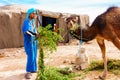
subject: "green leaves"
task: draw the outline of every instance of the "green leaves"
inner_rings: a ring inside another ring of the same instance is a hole
[[[60,35],[55,32],[54,32],[51,30],[49,29],[53,27],[50,25],[48,25],[45,27],[40,26],[38,29],[39,37],[38,39],[40,47],[44,47],[43,48],[52,52],[52,51],[57,49],[56,48],[57,45],[56,45],[58,41],[64,40],[63,39]]]
[[[52,27],[53,26],[49,25],[45,27],[40,26],[38,29],[38,31],[39,37],[37,38],[39,43],[39,50],[38,65],[38,74],[36,80],[47,80],[46,77],[47,76],[43,73],[45,72],[44,57],[45,51],[49,51],[54,52],[52,51],[56,50],[57,44],[57,42],[63,40],[63,38],[58,34],[57,33],[50,30]]]
[[[75,31],[78,27],[78,25],[79,24],[75,23],[70,30],[71,30]]]

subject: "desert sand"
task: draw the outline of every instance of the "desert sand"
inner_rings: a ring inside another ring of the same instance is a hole
[[[27,80],[24,77],[26,70],[25,72],[26,61],[26,57],[23,46],[22,48],[14,48],[0,49],[0,65],[1,63],[0,70],[0,80]],[[45,64],[48,65],[58,67],[63,67],[69,65],[69,61],[74,61],[75,59],[75,55],[76,55],[78,51],[78,47],[80,46],[76,45],[73,45],[74,43],[73,44],[71,43],[70,45],[66,45],[58,46],[57,50],[52,54],[47,55],[47,57],[45,59]],[[81,46],[84,47],[88,56],[90,60],[90,61],[95,60],[101,60],[102,58],[101,52],[99,47],[95,40],[92,41],[87,43],[85,43]],[[105,41],[107,49],[106,54],[107,52],[107,57],[111,59],[111,58],[114,59],[120,59],[120,52],[111,42],[107,41]],[[95,78],[100,75],[101,75],[101,73],[97,71],[91,71],[90,73],[92,74],[87,74],[85,78],[82,80],[100,80]],[[105,80],[120,80],[120,76],[119,75],[117,76],[111,73],[109,73],[107,79]],[[29,80],[35,80],[36,74],[33,74],[32,79]],[[66,64],[62,63],[66,60],[68,60],[68,64]],[[76,78],[76,80],[80,80],[78,79]]]

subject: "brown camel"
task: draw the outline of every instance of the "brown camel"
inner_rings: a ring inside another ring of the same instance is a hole
[[[100,15],[96,17],[96,18],[93,22],[91,26],[87,25],[84,27],[78,25],[77,29],[75,26],[75,24],[79,21],[79,17],[77,16],[71,16],[68,18],[66,20],[67,25],[69,30],[72,35],[78,39],[86,42],[91,40],[96,39],[101,49],[103,59],[104,63],[104,70],[102,76],[98,77],[101,78],[103,80],[106,78],[107,74],[107,62],[106,53],[106,49],[104,41],[105,40],[111,41],[119,50],[120,48],[120,8],[116,7],[110,7],[107,11]],[[80,35],[82,32],[82,38]]]

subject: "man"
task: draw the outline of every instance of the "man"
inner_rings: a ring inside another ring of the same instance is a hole
[[[35,20],[34,20],[36,16],[36,10],[33,8],[29,9],[28,9],[27,13],[26,18],[24,21],[22,29],[24,38],[24,48],[27,56],[27,60],[26,71],[27,72],[25,76],[27,79],[30,79],[32,75],[31,73],[38,71],[37,70],[37,65],[36,61],[37,55],[37,40],[36,39],[38,36],[35,23]]]
[[[58,25],[54,24],[54,32],[58,33],[57,32],[57,26]]]

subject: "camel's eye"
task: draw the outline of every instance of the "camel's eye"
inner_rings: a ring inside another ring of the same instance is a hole
[[[74,19],[71,20],[73,21],[71,22],[76,23],[76,20]]]

